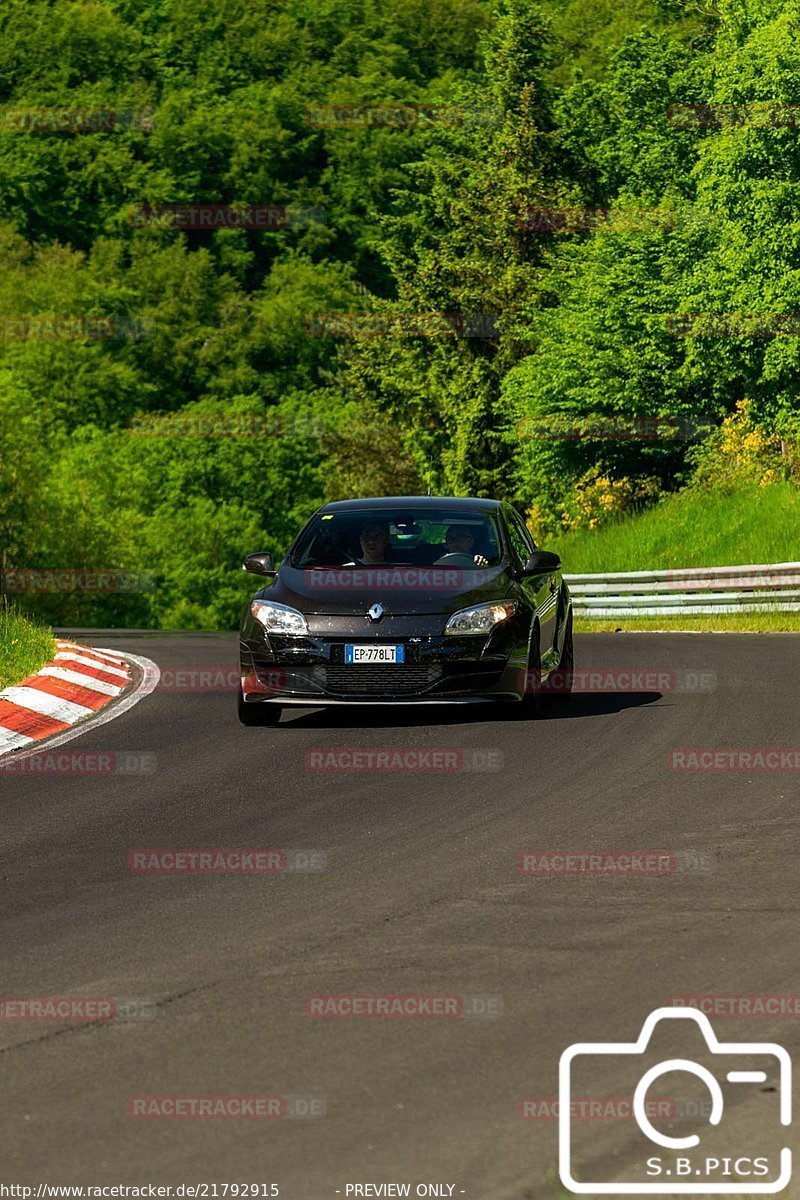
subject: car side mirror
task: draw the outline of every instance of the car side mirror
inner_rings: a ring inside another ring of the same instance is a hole
[[[557,554],[543,550],[537,549],[529,557],[523,569],[523,576],[533,575],[552,572],[561,568],[561,559]]]
[[[271,554],[267,553],[255,553],[246,557],[242,565],[242,569],[251,573],[264,576],[268,576],[277,574]]]

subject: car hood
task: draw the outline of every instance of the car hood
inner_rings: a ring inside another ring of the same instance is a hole
[[[513,582],[505,563],[495,567],[474,569],[395,566],[313,570],[296,569],[284,561],[273,583],[266,586],[260,596],[295,608],[306,614],[327,615],[363,615],[372,604],[381,603],[387,615],[449,614],[470,605],[504,598]]]

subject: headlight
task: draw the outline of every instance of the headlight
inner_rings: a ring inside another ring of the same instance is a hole
[[[445,628],[445,634],[452,635],[489,634],[498,624],[512,616],[516,609],[516,602],[500,602],[481,604],[458,611],[450,617]]]
[[[251,604],[250,609],[251,613],[264,627],[268,632],[292,635],[305,635],[309,632],[306,620],[302,613],[289,607],[278,603],[259,600],[254,600]]]

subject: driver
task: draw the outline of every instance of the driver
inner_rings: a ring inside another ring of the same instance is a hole
[[[473,554],[474,538],[470,527],[466,525],[450,525],[447,530],[445,540],[447,554],[457,553],[471,557],[477,566],[484,567],[489,566],[487,557],[480,554]]]
[[[384,556],[390,540],[389,524],[378,521],[368,521],[363,524],[359,531],[359,540],[363,556],[343,565],[347,566],[364,565],[384,565],[388,562]]]

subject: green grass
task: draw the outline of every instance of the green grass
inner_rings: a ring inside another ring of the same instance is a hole
[[[585,617],[575,613],[575,633],[614,632],[619,630],[623,632],[751,632],[800,633],[800,612],[778,613],[753,613],[742,614],[723,614],[662,617],[640,617],[605,619]]]
[[[668,497],[652,509],[624,518],[597,531],[583,531],[546,542],[546,548],[560,553],[566,574],[721,566],[800,561],[800,490],[781,482],[765,488],[749,487],[725,493],[688,490]],[[670,617],[632,617],[605,619],[576,616],[576,632],[638,631],[800,632],[800,613],[759,613],[683,616],[678,612]]]
[[[10,608],[0,607],[0,689],[19,682],[40,669],[44,663],[52,659],[56,652],[56,645],[52,633],[48,628]]]
[[[594,531],[582,531],[545,542],[545,548],[560,553],[566,573],[601,573],[611,571],[648,570],[800,561],[800,491],[789,484],[780,483],[764,488],[746,488],[728,493],[689,491],[666,497],[658,506]]]

